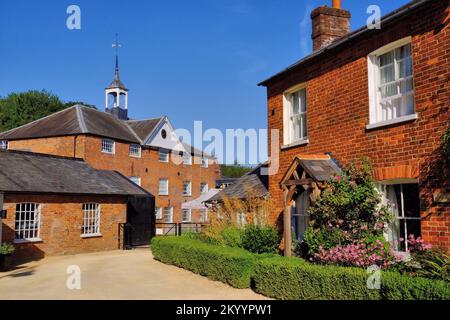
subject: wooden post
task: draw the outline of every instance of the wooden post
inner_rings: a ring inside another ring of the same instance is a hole
[[[292,254],[292,246],[291,213],[291,201],[296,190],[296,186],[291,186],[289,189],[285,187],[285,206],[283,218],[283,227],[284,249],[284,255],[289,258]]]
[[[0,247],[2,243],[2,232],[3,226],[2,222],[3,208],[4,194],[2,193],[0,193]]]

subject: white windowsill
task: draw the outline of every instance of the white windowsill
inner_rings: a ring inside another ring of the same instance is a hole
[[[100,233],[97,233],[93,234],[89,234],[81,235],[81,238],[91,238],[102,237],[102,234]]]
[[[33,238],[31,239],[16,239],[14,240],[14,244],[20,244],[33,243],[42,242],[42,239],[40,238]]]
[[[281,148],[282,150],[292,148],[292,147],[303,146],[309,144],[309,139],[305,139],[303,140],[299,140],[289,144],[285,145],[284,144]]]
[[[392,125],[419,119],[418,118],[418,114],[416,113],[409,115],[400,117],[395,119],[379,122],[367,125],[366,128],[368,130],[379,128]]]

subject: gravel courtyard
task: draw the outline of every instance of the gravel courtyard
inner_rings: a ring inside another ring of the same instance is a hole
[[[118,251],[57,257],[52,257],[22,265],[12,271],[0,273],[0,300],[15,299],[73,299],[77,300],[90,299],[123,299],[152,300],[156,299],[169,300],[173,299],[188,300],[214,300],[218,299],[241,300],[257,300],[265,298],[248,289],[238,290],[219,282],[214,282],[185,270],[163,264],[153,259],[150,249],[138,249],[131,251]],[[68,277],[67,268],[74,265],[79,266],[81,273],[81,290],[69,290],[66,284]]]

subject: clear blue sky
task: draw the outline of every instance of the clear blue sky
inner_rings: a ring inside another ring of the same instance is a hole
[[[191,129],[195,120],[203,120],[205,128],[265,128],[267,120],[266,111],[266,91],[255,84],[311,52],[311,24],[309,16],[310,10],[324,4],[330,5],[332,0],[129,0],[72,0],[8,1],[2,0],[0,6],[0,95],[32,89],[45,89],[58,95],[64,100],[81,100],[104,109],[104,89],[113,78],[114,52],[111,46],[117,31],[123,46],[120,52],[121,78],[130,90],[130,118],[148,118],[167,114],[175,127]],[[352,30],[364,25],[367,18],[366,9],[371,4],[380,5],[383,15],[409,2],[405,0],[343,0],[343,7],[352,12]],[[66,8],[73,3],[81,7],[82,29],[71,31],[66,28]]]

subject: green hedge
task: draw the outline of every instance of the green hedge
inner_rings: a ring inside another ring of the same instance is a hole
[[[272,298],[287,300],[305,300],[309,299],[318,300],[399,300],[415,299],[422,300],[428,299],[445,300],[450,299],[450,285],[443,281],[438,281],[420,278],[402,276],[396,273],[383,272],[381,278],[381,290],[367,290],[367,284],[368,275],[364,269],[330,266],[313,265],[297,258],[289,258],[278,257],[263,259],[256,263],[253,276],[255,291]]]
[[[221,281],[237,288],[250,288],[252,271],[257,260],[257,256],[247,251],[238,248],[224,247],[205,243],[185,237],[157,237],[152,240],[151,246],[154,257],[161,262],[177,266],[207,277],[213,280]]]

